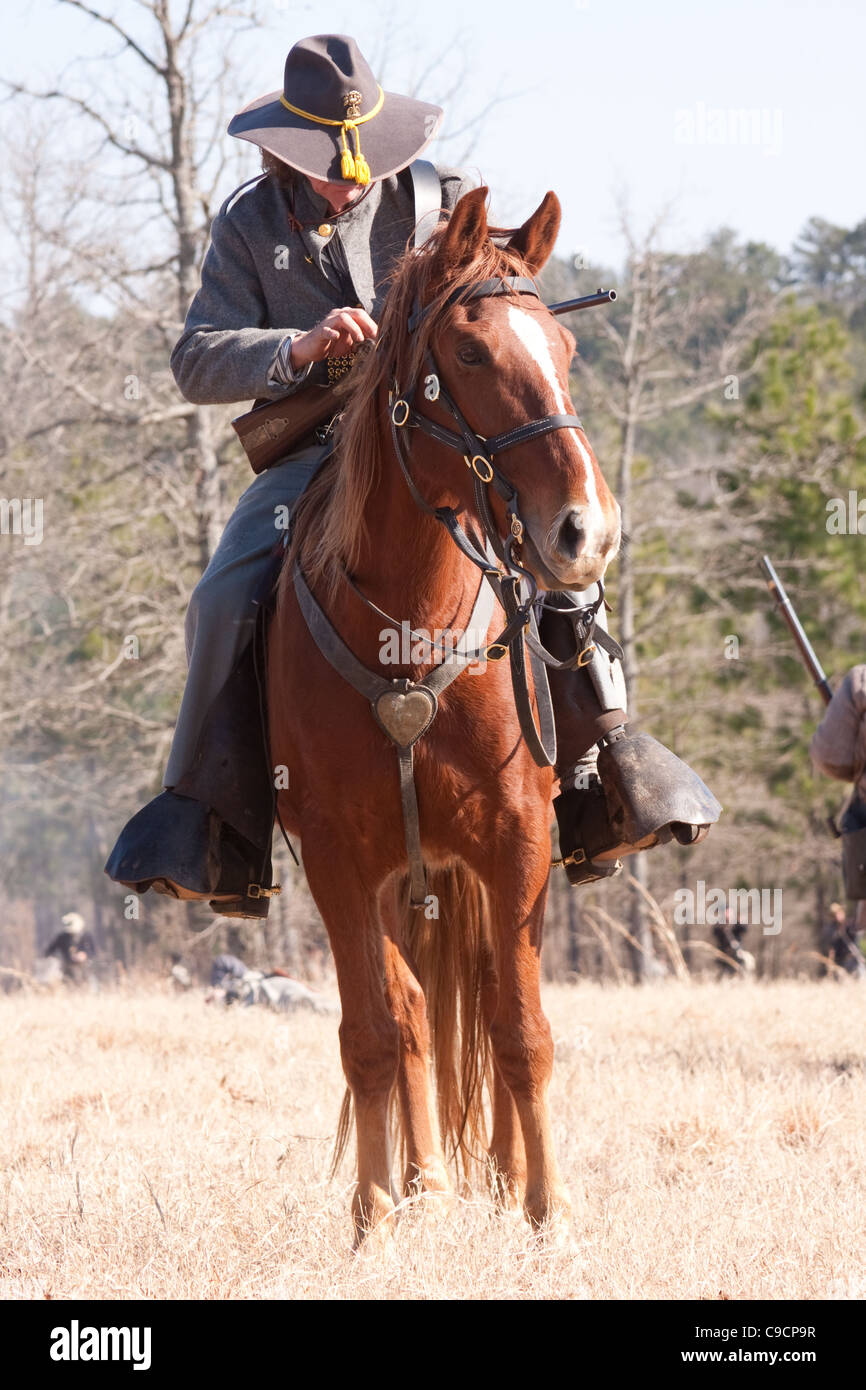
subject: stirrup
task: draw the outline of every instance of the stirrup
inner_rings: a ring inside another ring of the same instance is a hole
[[[704,839],[721,814],[723,807],[695,771],[658,741],[645,732],[634,735],[626,735],[606,744],[600,749],[597,766],[604,792],[613,835],[623,848],[618,852],[636,852],[674,839],[681,845],[697,844]]]
[[[558,858],[554,857],[551,862],[552,866],[565,868],[569,883],[576,886],[600,881],[617,876],[623,869],[622,861],[618,859],[608,862],[596,862],[588,858],[585,852],[581,847],[562,857]]]
[[[554,800],[562,857],[552,862],[565,868],[570,883],[577,885],[612,876],[622,868],[621,859],[674,840],[683,845],[700,844],[721,812],[720,804],[694,771],[650,735],[621,736],[600,748],[597,775],[591,775],[587,788],[568,788]]]

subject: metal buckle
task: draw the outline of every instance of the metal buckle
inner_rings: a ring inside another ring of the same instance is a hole
[[[489,645],[485,650],[485,655],[488,660],[495,661],[501,660],[508,652],[508,648],[505,644],[494,642]]]
[[[464,458],[467,465],[483,483],[489,484],[492,480],[494,476],[494,470],[492,464],[484,456],[478,455],[474,455],[471,459],[464,454]],[[487,474],[479,470],[477,465],[481,465],[487,470]]]
[[[518,515],[514,513],[511,518],[511,534],[518,545],[521,544],[524,536],[524,527],[522,522]]]
[[[409,418],[410,410],[409,404],[401,397],[394,402],[391,412],[391,419],[395,426],[400,427],[405,426]],[[401,419],[398,419],[396,412],[402,405],[404,413]]]
[[[561,858],[553,858],[550,864],[554,867],[563,867],[572,864],[578,865],[588,861],[584,849],[577,849],[569,855]]]
[[[269,898],[273,896],[277,896],[281,894],[281,884],[275,884],[269,888],[265,888],[261,885],[257,883],[252,883],[248,885],[247,896],[255,900],[263,898]]]
[[[596,645],[591,643],[579,653],[577,661],[577,667],[581,668],[589,664],[596,650]]]

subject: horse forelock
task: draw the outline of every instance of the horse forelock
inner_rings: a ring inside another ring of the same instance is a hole
[[[455,312],[449,296],[489,278],[529,274],[524,261],[513,251],[486,237],[474,257],[462,262],[443,258],[440,247],[448,224],[443,222],[420,250],[406,250],[392,274],[374,351],[353,369],[347,401],[337,432],[335,451],[297,503],[291,559],[297,556],[309,580],[322,582],[330,594],[336,589],[343,566],[351,572],[358,560],[365,535],[367,502],[380,477],[383,466],[383,443],[387,438],[374,404],[395,382],[402,387],[418,379],[431,340]],[[429,310],[414,333],[408,333],[408,319],[418,303]],[[286,587],[291,566],[285,566],[281,587]]]

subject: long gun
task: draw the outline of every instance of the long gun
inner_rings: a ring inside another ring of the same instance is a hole
[[[547,305],[548,311],[555,315],[559,315],[573,311],[598,306],[616,301],[617,295],[616,290],[605,290],[600,288],[595,294]]]
[[[833,694],[823,669],[800,622],[788,596],[768,556],[761,557],[760,565],[777,606],[796,643],[808,671],[824,700],[825,704],[829,704]]]

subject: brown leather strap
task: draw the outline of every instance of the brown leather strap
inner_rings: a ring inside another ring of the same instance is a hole
[[[419,813],[414,775],[413,750],[411,746],[407,748],[398,748],[401,804],[404,824],[404,834],[409,865],[410,905],[413,909],[423,908],[426,903],[427,882],[422,850]]]
[[[370,670],[358,659],[333,626],[312,593],[296,560],[293,575],[294,589],[302,615],[319,650],[336,672],[370,702],[376,723],[391,740],[398,754],[401,805],[410,881],[410,902],[414,910],[426,904],[426,877],[421,840],[419,811],[414,776],[413,745],[430,727],[438,710],[438,697],[468,666],[478,659],[480,651],[469,648],[475,634],[486,638],[495,603],[495,594],[482,576],[466,630],[447,658],[416,683],[401,678],[389,680]],[[383,696],[394,702],[414,691],[424,690],[429,706],[402,743],[395,732],[397,726],[382,707]],[[482,639],[479,645],[482,655],[486,646]]]

